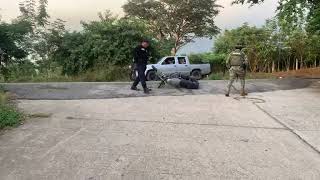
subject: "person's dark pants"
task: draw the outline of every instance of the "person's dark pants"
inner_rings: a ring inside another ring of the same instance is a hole
[[[135,80],[133,84],[133,87],[137,87],[137,86],[139,83],[140,81],[142,86],[145,90],[147,87],[146,82],[146,78],[145,73],[147,66],[145,65],[138,65],[140,64],[136,65],[136,70],[138,73],[138,75]]]

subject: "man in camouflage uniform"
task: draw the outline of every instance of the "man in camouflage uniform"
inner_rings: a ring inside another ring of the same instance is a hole
[[[241,96],[246,96],[247,94],[245,91],[245,81],[246,69],[248,65],[248,61],[246,55],[242,52],[242,48],[244,48],[240,45],[235,46],[235,50],[229,54],[226,64],[229,69],[230,75],[230,81],[228,85],[227,90],[226,96],[229,97],[231,89],[233,86],[233,84],[236,79],[240,79],[241,83]]]

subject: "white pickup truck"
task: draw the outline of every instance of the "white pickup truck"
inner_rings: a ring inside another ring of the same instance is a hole
[[[155,72],[151,66],[155,66],[158,70],[167,75],[174,74],[172,73],[177,73],[181,74],[195,77],[197,79],[201,79],[202,77],[211,73],[211,68],[210,64],[190,64],[189,58],[186,56],[168,56],[163,58],[156,64],[151,64],[147,66],[146,75],[148,81],[158,80]]]

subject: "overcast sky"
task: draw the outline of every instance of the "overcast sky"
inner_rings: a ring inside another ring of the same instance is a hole
[[[49,2],[48,10],[52,18],[60,18],[66,21],[67,28],[71,30],[76,30],[81,28],[80,22],[81,20],[88,21],[97,19],[97,13],[105,11],[107,9],[111,10],[112,12],[121,16],[123,15],[121,6],[128,0],[48,0]],[[228,29],[237,27],[246,22],[252,25],[261,26],[265,21],[265,20],[274,16],[278,0],[268,0],[262,5],[252,7],[237,5],[230,6],[232,0],[217,0],[218,4],[225,6],[221,10],[220,14],[216,17],[216,23],[221,30]],[[0,0],[0,15],[2,16],[2,20],[9,21],[19,15],[19,10],[18,5],[21,0]],[[197,40],[196,43],[191,44],[184,48],[181,52],[184,53],[209,51],[212,47],[212,40],[203,39],[205,40]]]

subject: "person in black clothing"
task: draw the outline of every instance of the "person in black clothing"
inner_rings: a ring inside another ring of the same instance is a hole
[[[138,75],[135,80],[131,88],[131,90],[138,90],[137,86],[141,81],[141,84],[144,90],[144,93],[148,94],[150,91],[151,90],[147,88],[145,72],[146,70],[150,54],[149,53],[149,49],[148,49],[150,44],[149,41],[145,40],[144,39],[141,43],[141,45],[137,46],[134,50],[134,62],[136,70],[138,73]]]

